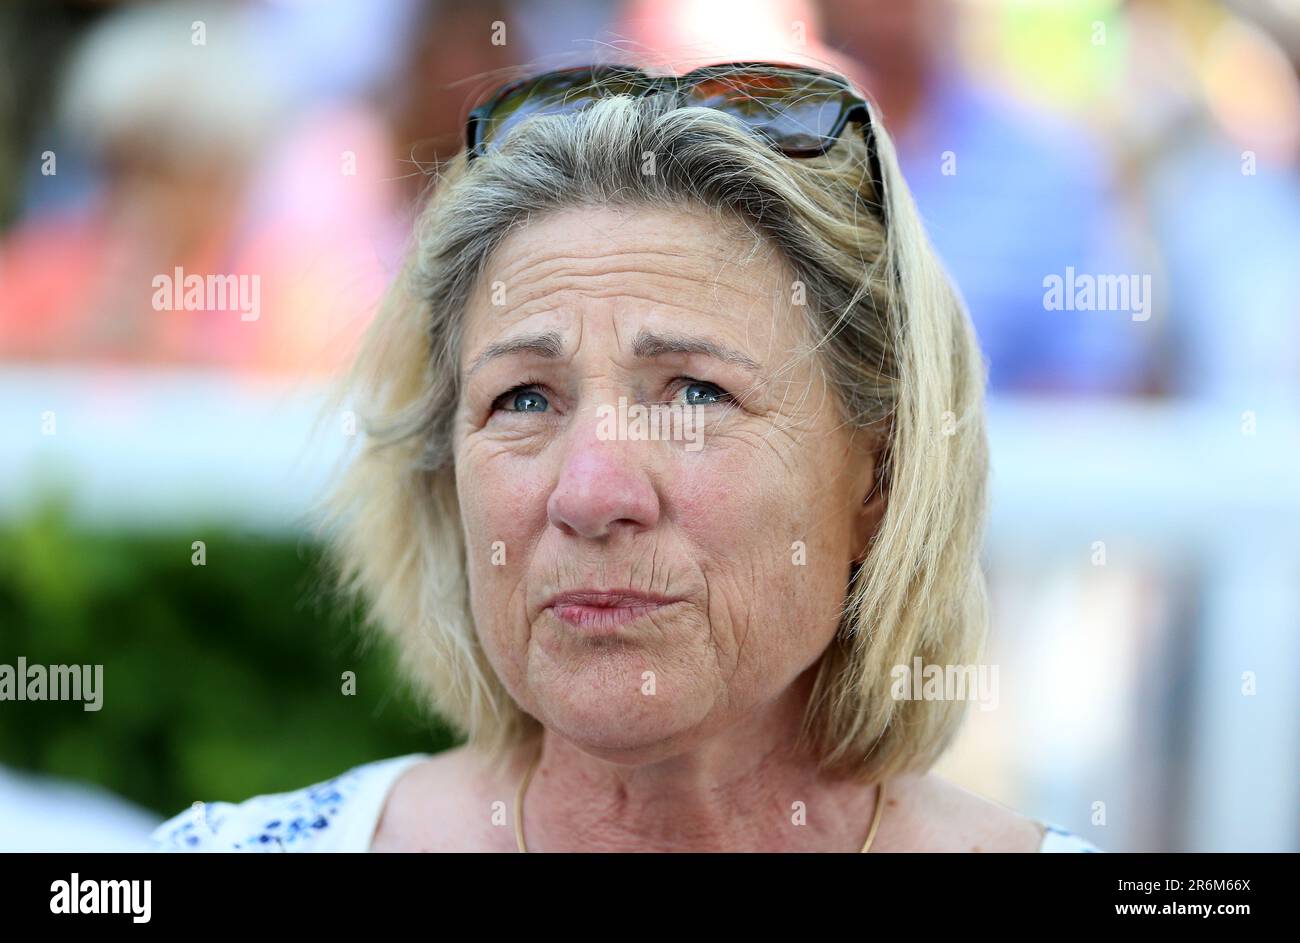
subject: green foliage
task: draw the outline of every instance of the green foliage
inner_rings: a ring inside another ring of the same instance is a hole
[[[0,702],[0,764],[93,782],[161,814],[172,815],[196,800],[234,800],[306,786],[368,761],[411,752],[436,752],[453,744],[452,735],[423,711],[398,679],[387,647],[365,645],[358,606],[332,598],[320,548],[305,542],[245,535],[219,528],[188,528],[182,533],[106,533],[74,529],[59,508],[46,506],[25,520],[0,524],[0,663],[103,664],[103,709],[86,712],[81,702]],[[206,566],[191,563],[196,539],[206,544]],[[355,672],[355,696],[343,693],[346,671]]]

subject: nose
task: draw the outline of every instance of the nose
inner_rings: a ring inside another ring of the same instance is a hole
[[[547,510],[550,522],[567,535],[596,539],[608,538],[622,528],[635,530],[652,528],[657,523],[660,511],[659,499],[647,467],[651,454],[648,442],[603,439],[597,435],[598,422],[593,418],[572,431],[556,486],[548,500]]]

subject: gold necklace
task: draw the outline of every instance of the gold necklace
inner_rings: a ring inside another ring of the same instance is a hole
[[[523,812],[523,799],[533,774],[541,758],[541,752],[539,748],[518,788],[515,803],[515,821],[518,852],[528,853],[524,837]],[[870,829],[860,853],[867,853],[873,842],[879,826],[884,806],[885,784],[883,780],[878,786]]]

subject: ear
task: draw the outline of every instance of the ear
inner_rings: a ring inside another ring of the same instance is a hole
[[[889,498],[889,458],[888,449],[884,442],[880,442],[877,448],[870,452],[864,464],[864,470],[856,493],[862,497],[855,511],[853,534],[854,546],[857,550],[855,562],[860,563],[864,561],[885,514]]]

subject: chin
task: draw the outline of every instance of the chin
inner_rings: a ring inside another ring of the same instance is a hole
[[[707,714],[707,705],[696,704],[696,698],[665,692],[661,681],[654,695],[643,694],[640,687],[623,680],[630,676],[620,672],[615,681],[605,670],[598,673],[577,672],[568,676],[564,689],[547,691],[540,700],[538,716],[548,730],[588,753],[611,762],[638,764],[655,760],[680,752],[696,737]],[[631,678],[639,679],[641,671],[637,671]]]

